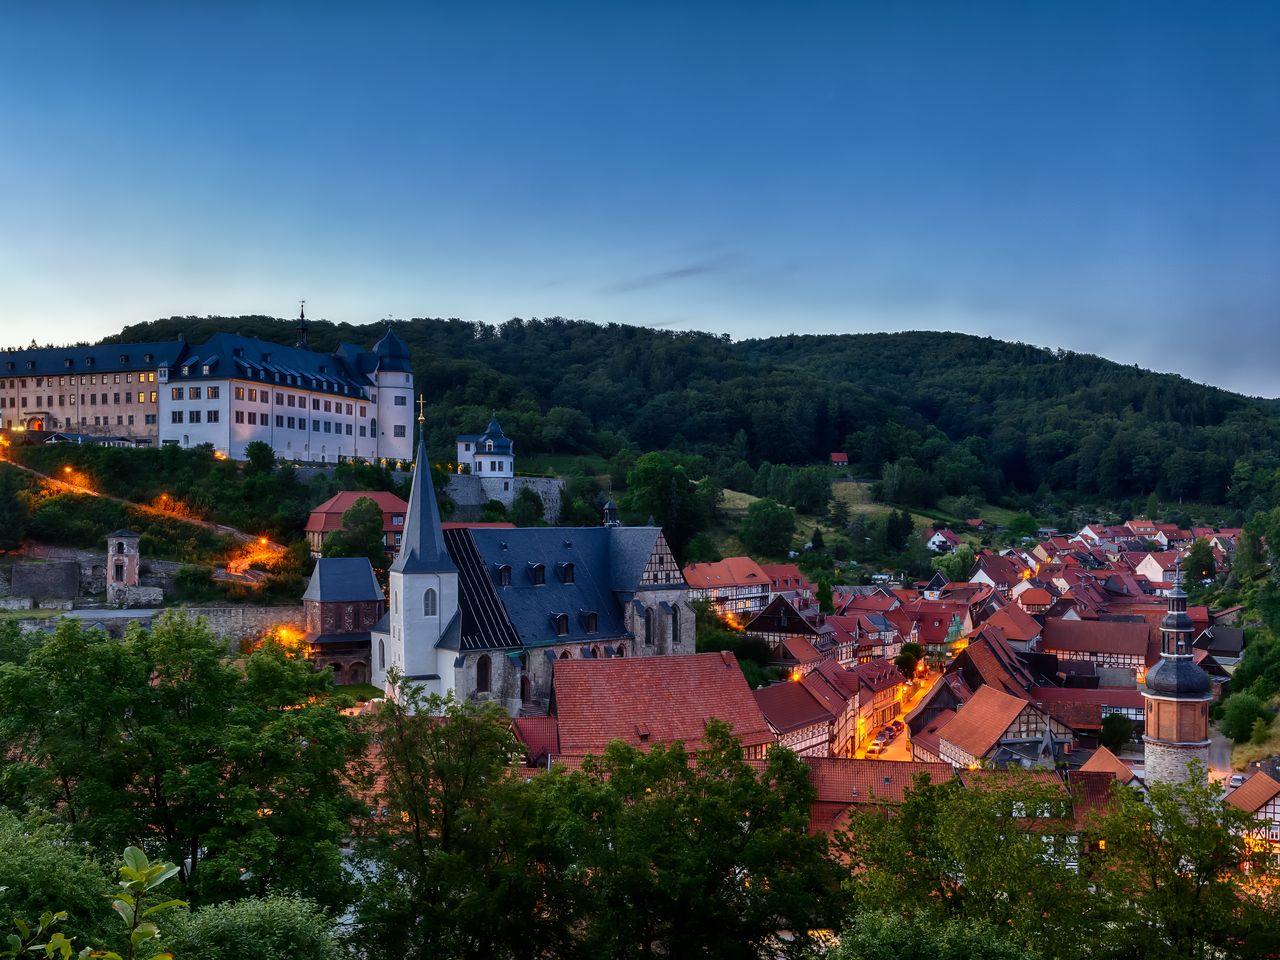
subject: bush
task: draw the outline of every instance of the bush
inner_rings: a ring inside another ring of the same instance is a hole
[[[183,960],[225,960],[229,958],[253,958],[257,960],[341,960],[343,954],[333,936],[330,923],[320,908],[313,901],[287,896],[271,896],[261,899],[248,899],[201,908],[188,914],[173,913],[164,930],[164,948]]]
[[[1132,739],[1134,731],[1134,723],[1126,717],[1115,712],[1103,718],[1100,743],[1115,754]]]
[[[1266,719],[1261,701],[1251,693],[1241,692],[1233,695],[1225,702],[1220,727],[1223,734],[1238,743],[1246,741],[1251,737],[1256,719]]]

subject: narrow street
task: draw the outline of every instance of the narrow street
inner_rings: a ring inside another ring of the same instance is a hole
[[[897,719],[903,720],[933,688],[942,678],[942,673],[932,671],[911,688],[902,702],[902,712]],[[912,759],[909,733],[904,729],[885,749],[878,759],[898,761],[908,761]],[[868,731],[868,737],[858,745],[855,758],[866,759],[866,748],[872,744],[876,735],[881,727],[877,727]]]

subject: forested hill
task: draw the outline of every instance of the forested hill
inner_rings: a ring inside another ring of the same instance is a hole
[[[1272,467],[1280,448],[1278,405],[1090,356],[958,334],[928,332],[777,337],[734,343],[724,336],[557,319],[512,321],[496,326],[455,320],[417,319],[394,324],[412,350],[417,382],[433,406],[432,438],[442,452],[456,432],[480,429],[492,406],[522,450],[613,454],[621,445],[704,454],[713,464],[728,458],[785,463],[824,462],[831,451],[847,449],[856,470],[875,477],[900,460],[907,484],[923,475],[928,495],[979,492],[990,498],[1044,487],[1109,498],[1149,495],[1223,503],[1237,458]],[[294,340],[294,321],[262,317],[174,318],[127,327],[117,339],[131,341],[177,337],[198,343],[216,331],[232,331],[287,343]],[[343,340],[370,347],[384,326],[312,322],[311,346],[331,351]]]

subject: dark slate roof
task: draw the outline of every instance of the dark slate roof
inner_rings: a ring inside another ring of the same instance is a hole
[[[1147,672],[1145,684],[1146,689],[1154,694],[1186,697],[1193,700],[1210,698],[1211,681],[1205,671],[1188,658],[1180,657],[1164,657]]]
[[[633,593],[638,590],[647,562],[655,549],[661,529],[655,526],[631,527],[614,527],[584,528],[588,530],[600,530],[608,536],[610,543],[610,569],[612,588],[616,592]],[[676,585],[682,590],[684,585]]]
[[[183,351],[185,344],[181,340],[88,346],[38,348],[0,352],[0,376],[26,376],[110,373],[156,368],[162,361],[172,363]]]
[[[446,545],[459,571],[459,595],[460,619],[457,649],[463,650],[519,648],[520,639],[498,595],[494,579],[486,570],[467,529],[457,528],[444,531]]]
[[[302,599],[323,602],[349,602],[383,600],[384,594],[375,577],[370,562],[367,558],[326,558],[318,560]]]
[[[373,352],[377,359],[377,370],[385,372],[408,372],[410,368],[410,356],[408,348],[392,329],[389,325],[385,334],[373,347]]]
[[[316,390],[326,390],[340,396],[363,398],[371,382],[352,354],[326,354],[229,333],[217,333],[202,345],[187,345],[178,358],[169,362],[170,383],[233,378],[262,381],[273,386],[293,386]],[[209,373],[202,372],[207,364]]]
[[[458,441],[468,441],[478,444],[492,442],[493,447],[492,451],[479,451],[507,455],[512,454],[513,448],[512,442],[503,432],[495,413],[491,418],[484,433],[476,435],[462,435],[458,437]]]
[[[558,643],[591,643],[626,636],[622,603],[616,593],[635,593],[645,561],[635,565],[635,537],[614,538],[617,527],[565,528],[472,529],[456,531],[468,535],[485,574],[523,646],[540,646]],[[560,613],[568,616],[568,635],[557,635],[554,618]],[[511,586],[500,586],[498,571],[503,564],[511,567]],[[535,585],[531,573],[535,564],[544,565],[545,585]],[[586,613],[597,614],[597,631],[586,632]],[[573,583],[564,583],[562,564],[573,563]],[[635,572],[631,580],[619,581],[619,568]],[[656,527],[648,535],[656,539]],[[615,555],[621,550],[622,562]]]
[[[1198,648],[1207,650],[1216,656],[1237,657],[1241,656],[1244,646],[1244,632],[1243,628],[1215,625],[1204,630],[1195,640],[1193,645]]]
[[[140,539],[140,534],[137,533],[126,528],[122,528],[108,534],[108,538],[127,538]]]
[[[403,536],[398,554],[390,569],[394,572],[407,573],[453,573],[456,568],[445,547],[438,506],[431,476],[430,463],[425,441],[420,438]]]

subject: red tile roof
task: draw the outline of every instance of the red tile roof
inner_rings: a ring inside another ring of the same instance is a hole
[[[849,460],[847,453],[841,452],[832,452],[830,455],[830,462],[833,464],[848,464]]]
[[[1112,801],[1112,786],[1117,778],[1109,770],[1089,770],[1087,763],[1078,770],[1068,771],[1067,778],[1077,827],[1082,828],[1086,826],[1093,815],[1106,809]]]
[[[662,657],[560,660],[554,664],[553,701],[561,750],[566,756],[600,752],[614,739],[636,746],[680,740],[691,750],[700,746],[706,722],[713,716],[727,722],[746,749],[772,742],[774,738],[731,652]]]
[[[749,557],[731,557],[717,562],[688,564],[683,570],[684,577],[690,587],[704,589],[731,586],[768,586],[769,578],[757,563]]]
[[[754,690],[752,694],[761,711],[771,726],[781,734],[819,723],[829,723],[833,718],[832,712],[815,697],[804,684],[797,682],[783,682]]]
[[[991,686],[985,684],[973,696],[938,733],[939,739],[947,741],[972,756],[983,757],[994,747],[1022,710],[1028,706],[1026,701],[1002,692]]]
[[[1072,687],[1055,687],[1037,686],[1030,691],[1029,697],[1033,702],[1046,704],[1085,703],[1103,706],[1136,709],[1144,708],[1145,704],[1141,691],[1134,687],[1102,687],[1094,688]]]
[[[895,687],[905,682],[905,678],[893,663],[883,660],[874,660],[856,665],[852,668],[852,673],[856,676],[859,684],[873,692],[878,692]]]
[[[1022,642],[1027,642],[1040,635],[1042,628],[1039,622],[1019,605],[1009,604],[995,612],[985,621],[985,625],[998,627],[1005,639]]]
[[[1226,796],[1225,801],[1246,812],[1255,813],[1280,793],[1280,783],[1259,769],[1241,785]]]
[[[384,532],[400,531],[404,529],[403,520],[408,508],[407,502],[393,493],[385,491],[341,491],[311,510],[305,529],[309,533],[328,533],[342,529],[342,515],[361,498],[372,499],[384,514]],[[403,521],[398,525],[393,523],[392,515],[400,515]]]
[[[1101,746],[1094,753],[1079,769],[1083,772],[1101,772],[1107,774],[1122,784],[1127,784],[1133,780],[1135,775],[1130,767],[1121,760],[1105,746]]]
[[[1127,655],[1145,658],[1148,646],[1149,628],[1146,622],[1088,620],[1074,621],[1059,619],[1047,620],[1042,633],[1041,649],[1047,652],[1055,650],[1104,654]]]
[[[512,724],[515,735],[525,746],[528,759],[537,765],[548,757],[557,757],[560,753],[556,718],[551,716],[519,717],[513,719]]]
[[[775,592],[794,590],[803,591],[808,589],[811,593],[814,588],[796,564],[761,564],[760,568],[771,582],[771,589]]]
[[[810,832],[830,832],[843,828],[849,811],[860,805],[902,804],[908,790],[914,787],[918,777],[926,777],[933,783],[947,782],[955,776],[950,764],[911,761],[863,760],[834,757],[804,757],[816,795],[810,814]]]

